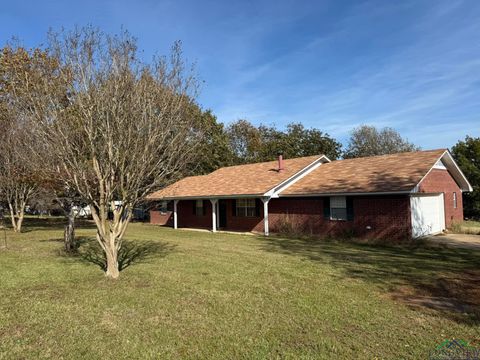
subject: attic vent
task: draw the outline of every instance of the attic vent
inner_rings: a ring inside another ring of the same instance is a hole
[[[280,152],[278,154],[278,170],[279,172],[284,170],[284,165],[283,154],[284,153]]]
[[[434,169],[440,169],[445,170],[447,169],[445,165],[441,159],[439,159],[434,166]]]

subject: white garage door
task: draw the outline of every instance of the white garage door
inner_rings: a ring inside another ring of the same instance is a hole
[[[442,232],[445,228],[444,199],[443,194],[437,195],[421,195],[411,197],[411,208],[412,230],[412,234],[414,238]]]

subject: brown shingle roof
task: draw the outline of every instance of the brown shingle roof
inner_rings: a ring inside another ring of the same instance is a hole
[[[283,191],[280,195],[292,195],[348,193],[386,192],[409,191],[413,189],[427,173],[446,150],[436,150],[413,152],[379,156],[334,161],[322,165]]]
[[[277,161],[242,165],[221,168],[207,175],[188,177],[181,180],[171,185],[148,196],[149,199],[200,197],[239,195],[260,195],[265,193],[273,188],[310,164],[323,156],[321,155],[311,156],[284,160],[284,170],[280,172],[277,170],[278,166]]]

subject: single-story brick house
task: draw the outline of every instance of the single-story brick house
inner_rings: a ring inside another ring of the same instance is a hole
[[[462,192],[473,189],[455,162],[448,150],[443,149],[332,161],[322,155],[283,160],[281,154],[277,161],[234,166],[221,168],[208,175],[187,177],[148,196],[159,206],[150,212],[151,224],[188,228],[221,229],[235,231],[270,233],[290,229],[317,235],[336,235],[351,234],[357,237],[398,239],[416,237],[442,232],[454,222],[463,220]]]

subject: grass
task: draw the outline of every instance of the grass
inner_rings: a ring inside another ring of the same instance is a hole
[[[480,235],[480,221],[469,220],[468,221],[464,221],[460,223],[453,224],[453,229],[452,227],[453,232],[458,233],[467,234]]]
[[[430,351],[446,339],[459,338],[480,347],[480,253],[472,250],[418,247],[401,248],[318,240],[270,238],[166,229],[143,224],[130,224],[123,256],[124,269],[118,281],[106,281],[100,268],[102,263],[92,239],[95,230],[86,223],[76,231],[81,243],[79,256],[66,256],[62,250],[62,224],[59,219],[38,221],[29,219],[23,234],[8,233],[8,249],[0,250],[0,358],[123,359],[191,358],[232,359],[297,358],[342,359],[412,359],[427,358]]]

